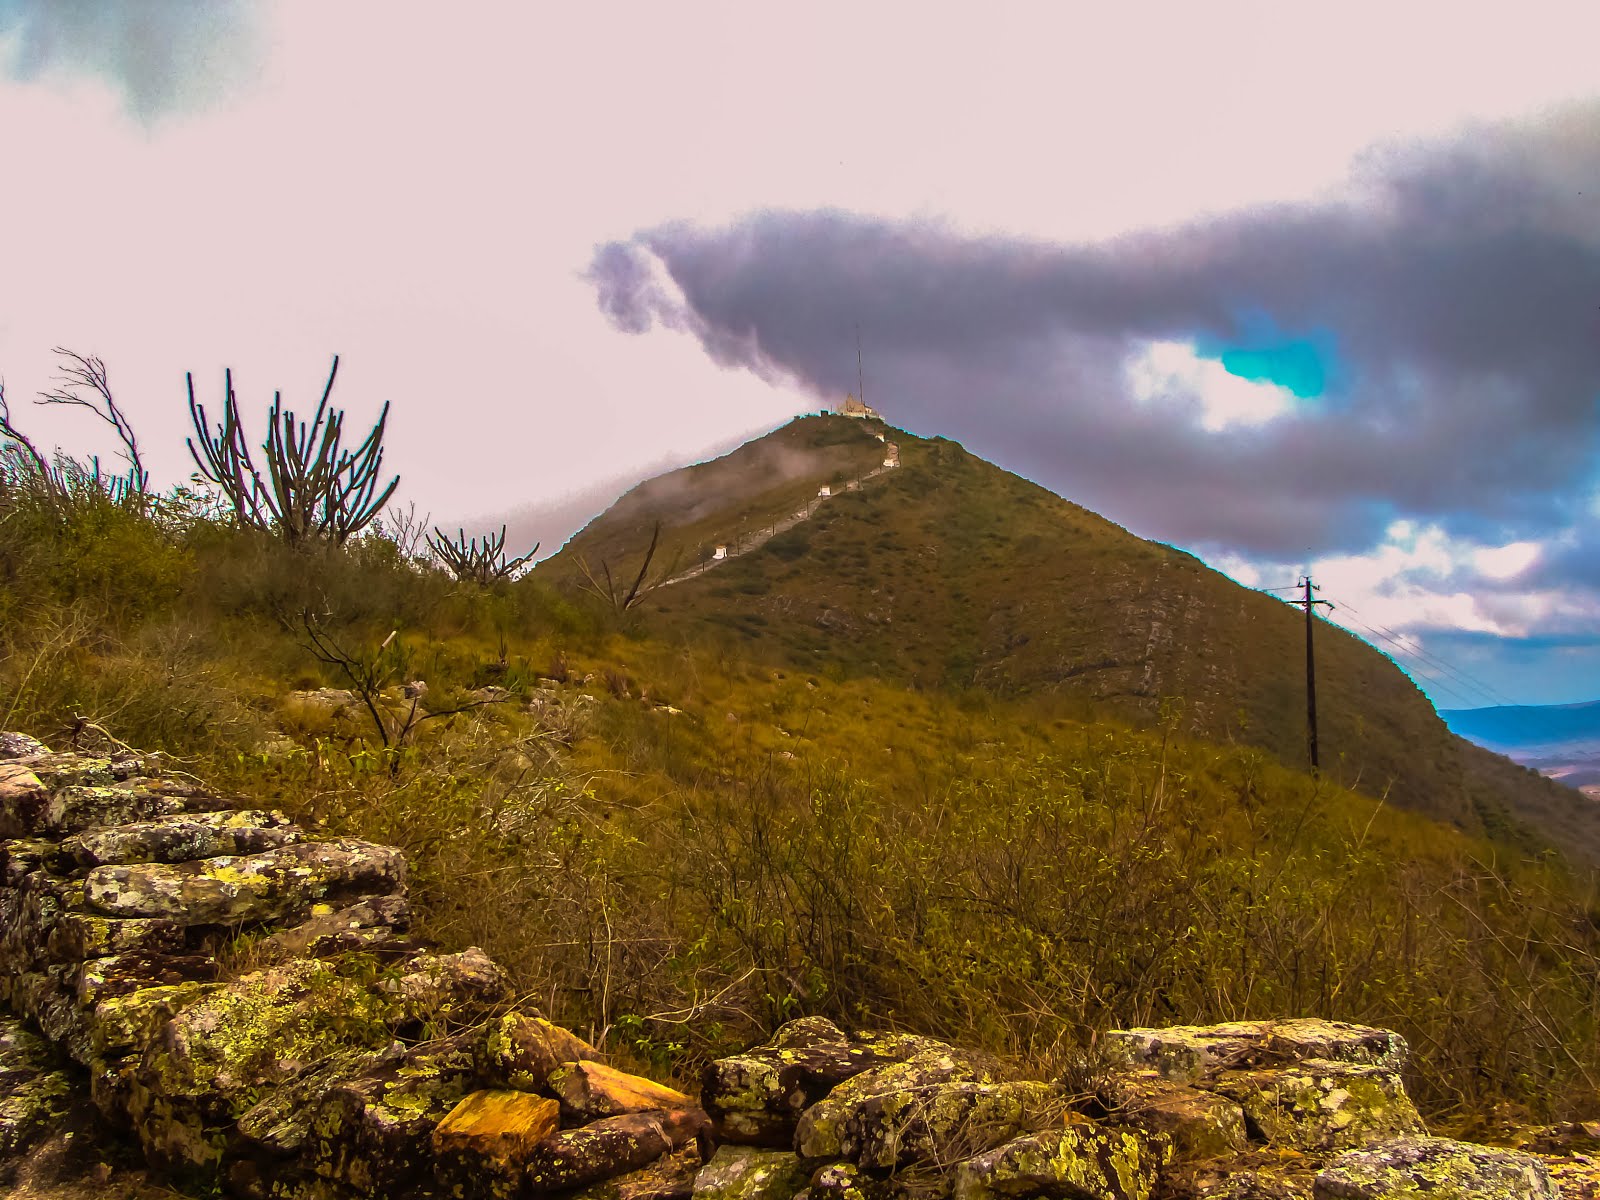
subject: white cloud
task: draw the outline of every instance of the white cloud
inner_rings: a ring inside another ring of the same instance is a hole
[[[1136,401],[1150,405],[1171,405],[1192,410],[1201,428],[1211,433],[1238,427],[1260,426],[1291,411],[1296,400],[1292,393],[1278,385],[1247,380],[1229,373],[1218,361],[1200,357],[1190,344],[1172,341],[1154,341],[1128,360],[1124,370],[1127,384]]]

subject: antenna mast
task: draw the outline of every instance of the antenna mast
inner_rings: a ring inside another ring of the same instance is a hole
[[[856,324],[858,358],[858,400],[865,407],[864,384],[864,375],[862,363],[862,355],[860,329],[859,320]]]

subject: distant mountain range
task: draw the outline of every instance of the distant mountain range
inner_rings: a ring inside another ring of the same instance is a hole
[[[1600,700],[1578,704],[1535,706],[1503,706],[1439,711],[1452,732],[1574,787],[1600,790]]]

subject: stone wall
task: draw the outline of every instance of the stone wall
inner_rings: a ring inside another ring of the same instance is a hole
[[[385,1197],[617,1200],[981,1200],[1034,1197],[1145,1200],[1155,1197],[1553,1197],[1558,1176],[1571,1196],[1593,1195],[1593,1172],[1580,1154],[1538,1156],[1429,1138],[1403,1086],[1406,1043],[1392,1032],[1309,1019],[1113,1033],[1100,1043],[1106,1059],[1064,1081],[1022,1079],[1001,1064],[933,1039],[900,1033],[850,1034],[817,1017],[789,1023],[768,1043],[709,1067],[698,1099],[606,1065],[595,1049],[510,994],[502,971],[477,949],[441,955],[407,937],[406,864],[394,848],[316,835],[174,772],[157,756],[56,754],[29,738],[7,733],[0,737],[0,993],[14,1019],[0,1021],[0,1171],[60,1128],[124,1140],[165,1177],[195,1193],[303,1200]]]

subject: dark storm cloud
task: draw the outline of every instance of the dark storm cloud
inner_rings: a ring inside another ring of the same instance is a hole
[[[147,120],[166,112],[203,106],[254,71],[257,58],[256,24],[262,5],[241,0],[0,0],[0,38],[12,42],[10,55],[0,58],[0,66],[20,79],[32,79],[53,71],[100,75],[122,91],[129,111]]]
[[[825,398],[855,389],[857,322],[866,351],[868,397],[900,425],[948,435],[1150,536],[1283,558],[1366,547],[1398,516],[1436,520],[1453,532],[1492,538],[1535,535],[1572,521],[1600,449],[1600,107],[1586,108],[1530,128],[1487,130],[1452,145],[1367,160],[1361,204],[1262,208],[1191,226],[1083,247],[961,235],[937,225],[877,220],[835,212],[764,212],[721,230],[671,223],[600,248],[590,269],[603,307],[619,328],[641,333],[657,321],[693,332],[717,361],[799,381]],[[1327,393],[1268,426],[1203,431],[1180,402],[1137,403],[1129,394],[1124,365],[1152,339],[1244,346],[1265,327],[1322,345],[1331,377]],[[658,284],[658,262],[682,296]]]

